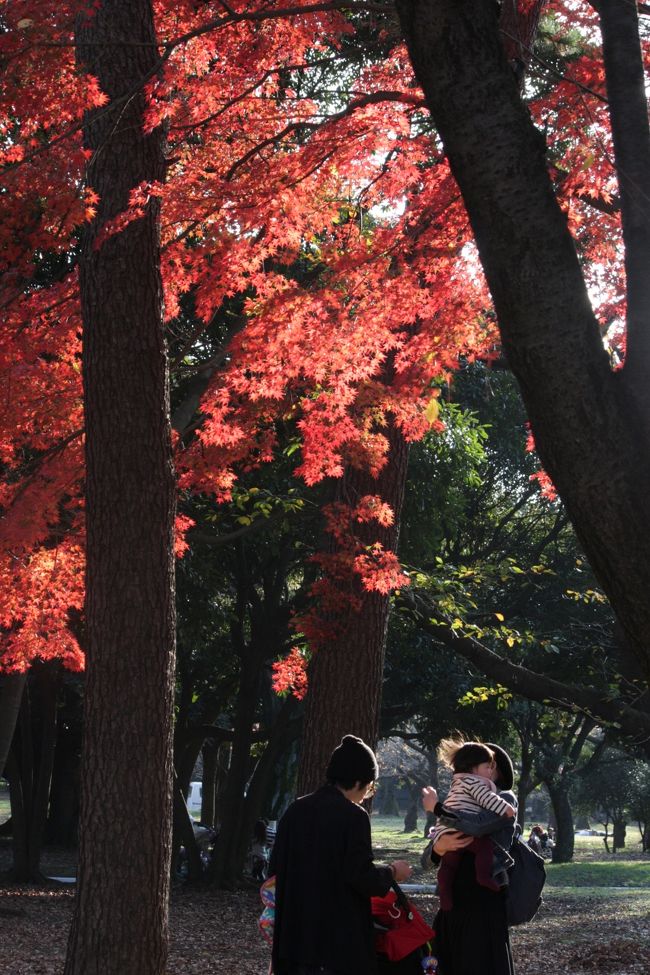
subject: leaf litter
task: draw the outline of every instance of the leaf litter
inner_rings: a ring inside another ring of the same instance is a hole
[[[538,975],[546,971],[559,975],[644,975],[650,971],[650,891],[623,895],[602,891],[593,896],[568,892],[552,891],[534,922],[512,932],[513,950],[517,975]],[[267,975],[271,951],[256,927],[261,905],[256,888],[229,892],[176,886],[172,893],[170,917],[170,956],[166,975]],[[68,930],[75,896],[70,888],[0,886],[0,975],[60,975],[63,968]],[[438,899],[429,894],[412,898],[422,913],[430,919],[436,908]]]

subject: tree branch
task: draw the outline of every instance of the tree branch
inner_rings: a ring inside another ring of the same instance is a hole
[[[207,532],[191,528],[189,534],[192,540],[196,540],[213,547],[217,547],[229,544],[236,540],[270,526],[281,519],[287,513],[283,510],[269,515],[270,516],[256,518],[251,524],[222,535]]]
[[[650,755],[650,715],[628,705],[619,699],[605,696],[593,688],[566,684],[545,675],[512,663],[474,638],[462,635],[451,627],[451,623],[433,604],[418,593],[410,593],[404,590],[398,601],[415,619],[419,628],[428,633],[438,642],[449,648],[475,666],[482,672],[522,696],[543,703],[550,703],[559,708],[571,712],[581,711],[598,721],[616,726],[627,736],[633,738]]]
[[[426,108],[426,103],[424,99],[412,93],[399,91],[379,91],[359,95],[342,110],[317,122],[306,120],[290,123],[279,132],[255,145],[238,160],[234,162],[224,177],[225,182],[230,181],[238,170],[248,161],[268,146],[275,144],[293,132],[301,132],[305,130],[317,130],[352,115],[354,111],[367,105],[380,103],[386,101],[397,101],[417,107]]]
[[[208,387],[213,375],[226,361],[230,344],[234,337],[244,329],[246,324],[245,316],[241,316],[232,323],[218,350],[207,360],[198,364],[195,369],[196,374],[184,399],[174,410],[171,419],[172,428],[182,437],[190,430],[192,419],[198,408],[202,397]],[[172,363],[171,370],[177,369],[182,359],[187,353],[196,339],[213,325],[217,317],[216,310],[209,322],[199,324]]]
[[[150,70],[122,96],[111,101],[105,106],[90,113],[93,122],[127,102],[143,88],[147,82],[157,75],[177,47],[195,38],[233,24],[244,22],[262,22],[268,20],[301,16],[338,10],[365,10],[382,13],[392,14],[394,10],[391,6],[358,0],[349,0],[342,2],[323,2],[302,6],[245,11],[238,13],[231,11],[222,17],[211,20],[201,26],[169,40],[156,42],[155,46],[163,49],[162,53]],[[68,139],[80,131],[86,123],[86,112],[83,118],[50,141],[27,154],[20,160],[7,166],[3,175],[8,176],[15,174],[24,165]],[[39,41],[27,46],[21,53],[27,53],[33,46],[54,47],[74,47],[76,42],[71,41]],[[136,47],[154,46],[137,42]],[[119,46],[129,46],[132,42],[120,42]]]

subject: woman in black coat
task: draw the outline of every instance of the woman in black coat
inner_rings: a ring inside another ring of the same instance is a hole
[[[477,883],[473,852],[464,851],[452,885],[452,908],[447,911],[439,910],[434,921],[436,936],[436,952],[439,963],[439,975],[514,975],[506,911],[506,889],[494,891]],[[516,799],[512,791],[514,777],[512,763],[506,752],[490,742],[488,746],[494,753],[498,774],[495,784],[500,795],[508,802],[516,807]],[[503,829],[503,818],[481,813],[474,818],[483,824],[478,826],[466,820],[462,821],[463,830],[474,835],[486,835]],[[456,834],[443,834],[435,849],[432,859],[437,860],[449,850],[462,848],[462,844],[471,842],[471,837],[463,840]],[[510,827],[509,846],[514,830],[514,819]]]
[[[273,947],[273,975],[374,975],[376,964],[370,896],[385,896],[394,880],[406,880],[411,868],[402,860],[384,866],[373,863],[370,822],[367,812],[360,804],[377,777],[378,771],[374,753],[359,739],[347,735],[333,754],[327,770],[327,784],[316,791],[295,801],[280,820],[269,869],[276,878],[276,899]]]

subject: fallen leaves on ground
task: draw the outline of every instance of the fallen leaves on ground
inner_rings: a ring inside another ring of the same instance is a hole
[[[543,972],[565,975],[643,975],[650,970],[650,921],[647,914],[650,895],[608,896],[604,891],[594,897],[554,892],[548,898],[534,923],[513,931],[513,946],[517,975],[539,975]],[[229,892],[176,887],[172,893],[169,975],[267,975],[270,951],[256,927],[261,904],[256,890]],[[73,890],[6,886],[0,887],[0,974],[5,975],[60,975],[63,968],[68,927],[72,913]],[[431,917],[438,903],[435,897],[426,894],[413,899],[425,917]]]

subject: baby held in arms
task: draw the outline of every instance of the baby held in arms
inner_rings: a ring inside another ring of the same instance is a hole
[[[486,810],[506,818],[516,817],[516,809],[497,793],[495,782],[497,771],[494,754],[487,745],[477,742],[467,742],[457,739],[446,739],[441,742],[438,751],[439,758],[453,770],[450,792],[444,802],[443,810],[460,818],[466,813],[474,813]],[[476,880],[481,885],[498,892],[506,878],[505,870],[513,863],[508,853],[488,836],[476,838],[461,851],[446,853],[442,858],[438,873],[438,884],[441,910],[449,910],[453,907],[452,894],[453,882],[463,851],[471,851],[475,857]],[[429,832],[434,846],[444,833],[454,832],[453,827],[439,823]]]

